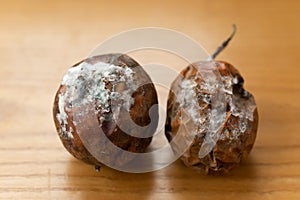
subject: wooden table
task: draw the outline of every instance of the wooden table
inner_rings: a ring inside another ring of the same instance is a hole
[[[1,1],[0,12],[0,152],[0,199],[7,199],[173,199],[300,199],[300,80],[299,76],[300,28],[299,24],[300,14],[300,1],[262,1],[258,0],[250,1],[231,0],[227,1],[125,1],[40,1]],[[129,29],[148,26],[158,26],[176,30],[188,35],[203,45],[211,53],[229,33],[232,22],[238,24],[238,33],[226,51],[221,54],[219,59],[228,61],[238,67],[246,81],[246,88],[255,95],[259,109],[260,121],[256,144],[248,160],[230,174],[222,177],[209,177],[198,175],[178,161],[166,168],[152,173],[138,174],[123,173],[104,167],[100,173],[95,172],[92,166],[86,165],[76,160],[65,151],[56,133],[52,117],[52,105],[54,96],[63,75],[68,67],[86,57],[95,46],[112,35]]]

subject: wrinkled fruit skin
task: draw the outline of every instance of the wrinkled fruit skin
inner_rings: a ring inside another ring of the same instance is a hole
[[[126,151],[139,153],[144,152],[148,145],[151,143],[152,137],[139,138],[126,134],[116,123],[113,119],[113,114],[111,106],[113,100],[117,102],[121,105],[121,109],[129,109],[129,114],[122,116],[121,110],[118,118],[118,123],[127,124],[131,120],[136,124],[140,126],[145,126],[150,123],[149,110],[153,105],[158,103],[157,94],[154,86],[150,78],[138,63],[129,56],[122,54],[107,54],[89,58],[84,60],[70,68],[56,94],[54,103],[53,114],[55,125],[59,136],[65,148],[76,158],[86,163],[98,166],[102,165],[101,160],[95,158],[87,149],[83,143],[82,139],[89,138],[96,139],[92,141],[93,153],[102,153],[102,151],[96,149],[105,149],[107,156],[105,159],[112,163],[117,162],[123,162],[120,164],[125,164],[133,158],[122,158],[121,154],[110,149],[105,142],[101,141],[97,132],[89,130],[100,127],[111,142],[118,147]],[[92,114],[82,112],[82,108],[87,105],[93,112],[97,119],[97,123],[87,121],[85,126],[78,128],[76,121],[87,119]],[[143,133],[135,133],[140,136],[144,134],[150,135],[155,132],[158,120],[158,109],[154,111],[156,121],[151,123],[154,125],[150,127]],[[75,119],[76,113],[81,119]],[[95,72],[88,69],[95,68]],[[140,86],[135,88],[135,84]],[[82,67],[82,70],[76,69]]]
[[[167,108],[167,117],[165,129],[165,134],[170,142],[177,134],[187,134],[179,131],[179,126],[194,127],[187,135],[193,138],[191,143],[181,158],[185,165],[193,169],[202,174],[218,175],[227,173],[240,164],[244,160],[251,150],[254,144],[256,136],[258,124],[258,114],[256,105],[253,96],[248,92],[244,90],[243,86],[244,80],[238,71],[231,64],[221,61],[209,61],[205,62],[198,62],[190,65],[182,71],[180,75],[176,78],[172,84],[168,99]],[[224,104],[226,109],[224,115],[224,122],[220,127],[218,134],[215,138],[215,143],[210,151],[203,158],[199,153],[208,133],[208,126],[211,116],[211,106],[210,91],[203,81],[198,69],[205,65],[213,67],[220,73],[225,90],[224,94],[226,95]],[[195,116],[201,116],[202,122],[194,122],[198,119],[186,121],[182,120],[183,109],[189,114],[194,113]],[[201,108],[192,110],[195,107],[190,107],[194,100],[197,108]]]

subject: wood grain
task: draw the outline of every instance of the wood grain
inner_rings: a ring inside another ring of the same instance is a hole
[[[222,1],[201,0],[197,1],[113,1],[1,1],[0,14],[0,157],[0,199],[178,199],[300,199],[300,107],[299,103],[300,93],[300,70],[298,63],[300,48],[300,1],[283,1],[240,1],[236,0]],[[229,175],[221,177],[209,177],[201,176],[188,169],[179,161],[162,170],[144,174],[127,174],[104,167],[100,173],[95,172],[92,167],[75,160],[64,150],[56,134],[51,112],[54,95],[64,73],[68,67],[86,57],[95,46],[110,36],[132,28],[151,26],[158,26],[177,30],[190,36],[203,45],[211,53],[228,34],[232,23],[236,23],[238,27],[237,35],[225,52],[220,55],[219,59],[228,61],[239,68],[246,81],[246,88],[254,94],[258,103],[260,118],[259,130],[256,144],[248,160]]]

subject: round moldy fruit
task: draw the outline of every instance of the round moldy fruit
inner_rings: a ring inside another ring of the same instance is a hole
[[[243,88],[244,81],[237,69],[230,64],[222,61],[213,61],[195,62],[183,70],[179,76],[172,83],[168,99],[167,108],[167,117],[165,129],[165,134],[170,142],[177,134],[183,134],[187,141],[192,137],[192,142],[181,157],[185,165],[203,174],[210,174],[215,175],[224,174],[230,171],[245,159],[251,150],[255,141],[258,124],[258,114],[256,105],[253,96]],[[209,69],[221,78],[217,78],[212,81],[206,81],[200,72],[204,69]],[[212,133],[211,128],[214,124],[212,123],[220,123]],[[213,98],[222,99],[222,102],[212,102]],[[221,89],[222,91],[220,98],[215,94],[218,94],[217,89]],[[212,103],[220,103],[213,108]],[[185,114],[190,118],[184,119]],[[185,127],[179,130],[180,125]]]
[[[145,151],[152,139],[151,135],[155,133],[158,121],[158,109],[152,110],[154,118],[150,118],[149,111],[152,106],[158,103],[157,94],[154,86],[149,76],[137,62],[130,57],[124,54],[107,54],[88,58],[70,68],[64,77],[62,82],[56,94],[53,109],[53,116],[58,134],[64,146],[74,157],[87,163],[94,165],[98,168],[102,165],[101,160],[95,158],[95,153],[99,153],[96,149],[102,149],[101,152],[107,154],[106,160],[111,163],[120,162],[124,165],[133,158],[122,158],[122,154],[113,151],[106,142],[99,141],[99,134],[91,129],[101,128],[101,130],[114,145],[125,151],[141,153]],[[90,152],[84,144],[84,138],[95,138],[91,145],[94,152]],[[151,126],[147,127],[144,132],[138,132],[134,133],[134,127],[128,127],[134,124],[144,127],[150,124],[151,121]],[[120,124],[125,126],[126,130],[130,130],[135,136],[130,135],[120,128]],[[89,121],[92,114],[96,119],[96,123]],[[78,125],[80,120],[85,121],[85,125]]]

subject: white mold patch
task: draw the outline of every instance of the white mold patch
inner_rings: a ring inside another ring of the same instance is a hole
[[[119,110],[122,107],[129,111],[131,107],[134,103],[134,99],[132,97],[133,92],[137,89],[137,87],[133,80],[134,73],[132,69],[127,66],[117,66],[103,62],[99,62],[92,64],[85,62],[83,62],[78,65],[69,69],[63,78],[61,85],[65,87],[65,91],[58,95],[58,106],[59,112],[56,117],[61,126],[60,134],[66,138],[73,138],[72,129],[68,129],[68,112],[73,110],[82,105],[93,104],[95,105],[95,114],[100,116],[100,123],[106,120],[109,120],[111,113],[111,102],[115,101]],[[122,84],[122,90],[117,88]],[[72,121],[75,126],[77,121]],[[84,112],[79,114],[85,116]],[[107,88],[109,84],[111,88]]]
[[[219,72],[217,66],[212,65],[208,67],[201,65],[200,66],[196,66],[198,71],[192,78],[183,80],[179,86],[181,88],[176,91],[176,100],[180,108],[185,111],[181,113],[187,113],[190,119],[182,123],[191,136],[204,137],[204,141],[201,145],[199,153],[199,158],[202,158],[208,154],[215,146],[218,140],[238,140],[241,135],[246,133],[249,129],[250,123],[249,121],[253,121],[253,115],[256,105],[252,96],[243,99],[239,94],[233,94],[233,85],[238,84],[237,79],[232,77],[230,74],[222,76]],[[229,131],[228,129],[224,130],[222,129],[227,121],[226,119],[230,114],[237,118],[237,124],[234,124],[235,128]],[[227,112],[227,108],[229,108],[229,112]]]

